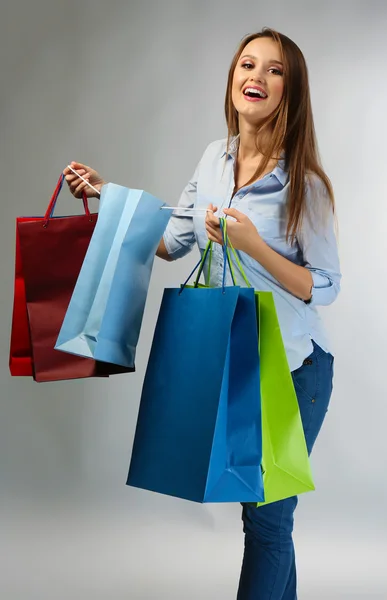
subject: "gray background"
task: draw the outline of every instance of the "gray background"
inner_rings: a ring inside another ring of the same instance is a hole
[[[321,311],[331,333],[336,356],[335,388],[329,413],[312,458],[318,492],[302,497],[297,511],[296,534],[301,599],[387,598],[386,486],[385,299],[387,290],[384,264],[387,251],[385,193],[387,6],[383,0],[368,2],[252,1],[208,0],[170,2],[78,0],[16,0],[2,4],[0,31],[1,91],[0,123],[1,131],[1,278],[0,553],[0,596],[2,600],[129,599],[229,600],[234,599],[243,549],[239,505],[198,505],[125,487],[142,381],[163,287],[178,285],[196,260],[196,253],[172,265],[156,260],[137,357],[137,374],[109,379],[41,384],[9,377],[8,352],[13,290],[14,248],[14,220],[17,215],[43,214],[61,169],[72,159],[97,167],[107,180],[147,190],[174,204],[209,141],[224,137],[223,101],[229,62],[242,36],[267,25],[278,29],[297,41],[308,61],[316,126],[324,165],[334,184],[338,207],[343,288],[337,303]],[[65,190],[59,205],[59,213],[77,212],[80,206]]]

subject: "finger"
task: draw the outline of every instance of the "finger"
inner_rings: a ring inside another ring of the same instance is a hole
[[[208,239],[214,243],[218,243],[218,244],[222,245],[222,240],[218,240],[220,239],[218,237],[211,234],[208,234]]]
[[[72,194],[77,194],[80,188],[82,190],[85,185],[88,185],[80,179],[79,178],[75,178],[75,179],[70,185],[70,190]],[[90,177],[85,175],[85,179],[90,179],[88,178]],[[81,187],[82,185],[82,189]]]
[[[90,188],[90,187],[87,182],[80,181],[79,185],[75,188],[75,192],[74,192],[77,196],[86,188]]]
[[[220,222],[218,217],[216,217],[211,213],[207,213],[206,221],[214,227],[220,227]]]
[[[233,208],[229,208],[231,209],[224,209],[224,213],[234,218],[238,221],[242,221],[244,219],[245,215],[239,211]]]
[[[89,168],[88,166],[78,162],[72,161],[70,164],[70,165],[73,169],[77,170],[79,169],[90,170],[90,166]]]
[[[222,237],[220,229],[220,227],[215,227],[213,226],[209,223],[207,223],[206,226],[206,230],[219,237]]]
[[[77,174],[76,175],[70,172],[70,174],[66,175],[65,176],[66,182],[70,184],[77,180],[80,181],[81,181]],[[81,175],[86,178],[86,172],[83,170],[81,170],[76,172],[80,175]],[[87,174],[88,176],[90,175],[88,174]]]
[[[86,169],[78,169],[73,171],[75,171],[75,173],[72,171],[70,171],[70,175],[71,173],[75,178],[78,174],[79,175],[85,176],[83,175],[87,172]]]
[[[219,244],[222,244],[223,242],[222,238],[210,232],[207,232],[207,236],[210,240]]]
[[[75,175],[66,175],[65,178],[66,181],[69,186],[74,182],[74,181],[80,179]]]
[[[220,243],[224,242],[223,241],[223,239],[221,235],[218,234],[220,233],[211,229],[206,229],[208,238],[215,242]]]
[[[89,179],[91,175],[91,174],[82,170],[83,171],[77,171],[78,175],[73,174],[73,181],[77,181],[80,182],[83,180],[80,178]],[[68,177],[70,177],[69,175]]]
[[[69,185],[73,183],[75,181],[81,181],[80,177],[76,174],[74,174],[70,172],[70,174],[64,176],[67,182]],[[84,177],[86,177],[86,172],[84,171],[80,171],[76,173],[78,173]]]

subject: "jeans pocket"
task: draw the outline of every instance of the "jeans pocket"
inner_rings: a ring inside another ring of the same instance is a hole
[[[306,359],[301,367],[292,373],[294,383],[309,454],[312,449],[325,417],[327,411],[332,390],[332,359],[330,354],[315,353]]]
[[[297,395],[299,394],[313,402],[317,394],[318,388],[318,372],[316,359],[313,360],[309,358],[305,360],[313,361],[310,364],[307,362],[299,368],[292,372],[293,381]]]

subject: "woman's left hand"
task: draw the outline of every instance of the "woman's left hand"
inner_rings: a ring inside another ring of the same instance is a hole
[[[227,220],[227,233],[232,244],[235,249],[251,254],[251,249],[261,242],[262,240],[253,222],[243,213],[233,208],[228,209],[224,209],[224,213],[236,220]],[[218,208],[211,204],[207,207],[214,212],[207,212],[206,217],[206,227],[208,238],[212,241],[223,245],[222,232],[220,228],[219,218],[214,215]]]

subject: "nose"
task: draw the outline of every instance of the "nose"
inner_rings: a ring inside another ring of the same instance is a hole
[[[263,71],[261,67],[256,67],[252,73],[250,78],[253,82],[254,81],[262,83],[265,83],[265,77]]]
[[[254,75],[253,73],[250,78],[252,80],[250,81],[255,81],[255,82],[264,84],[265,82],[265,78],[259,74]]]

